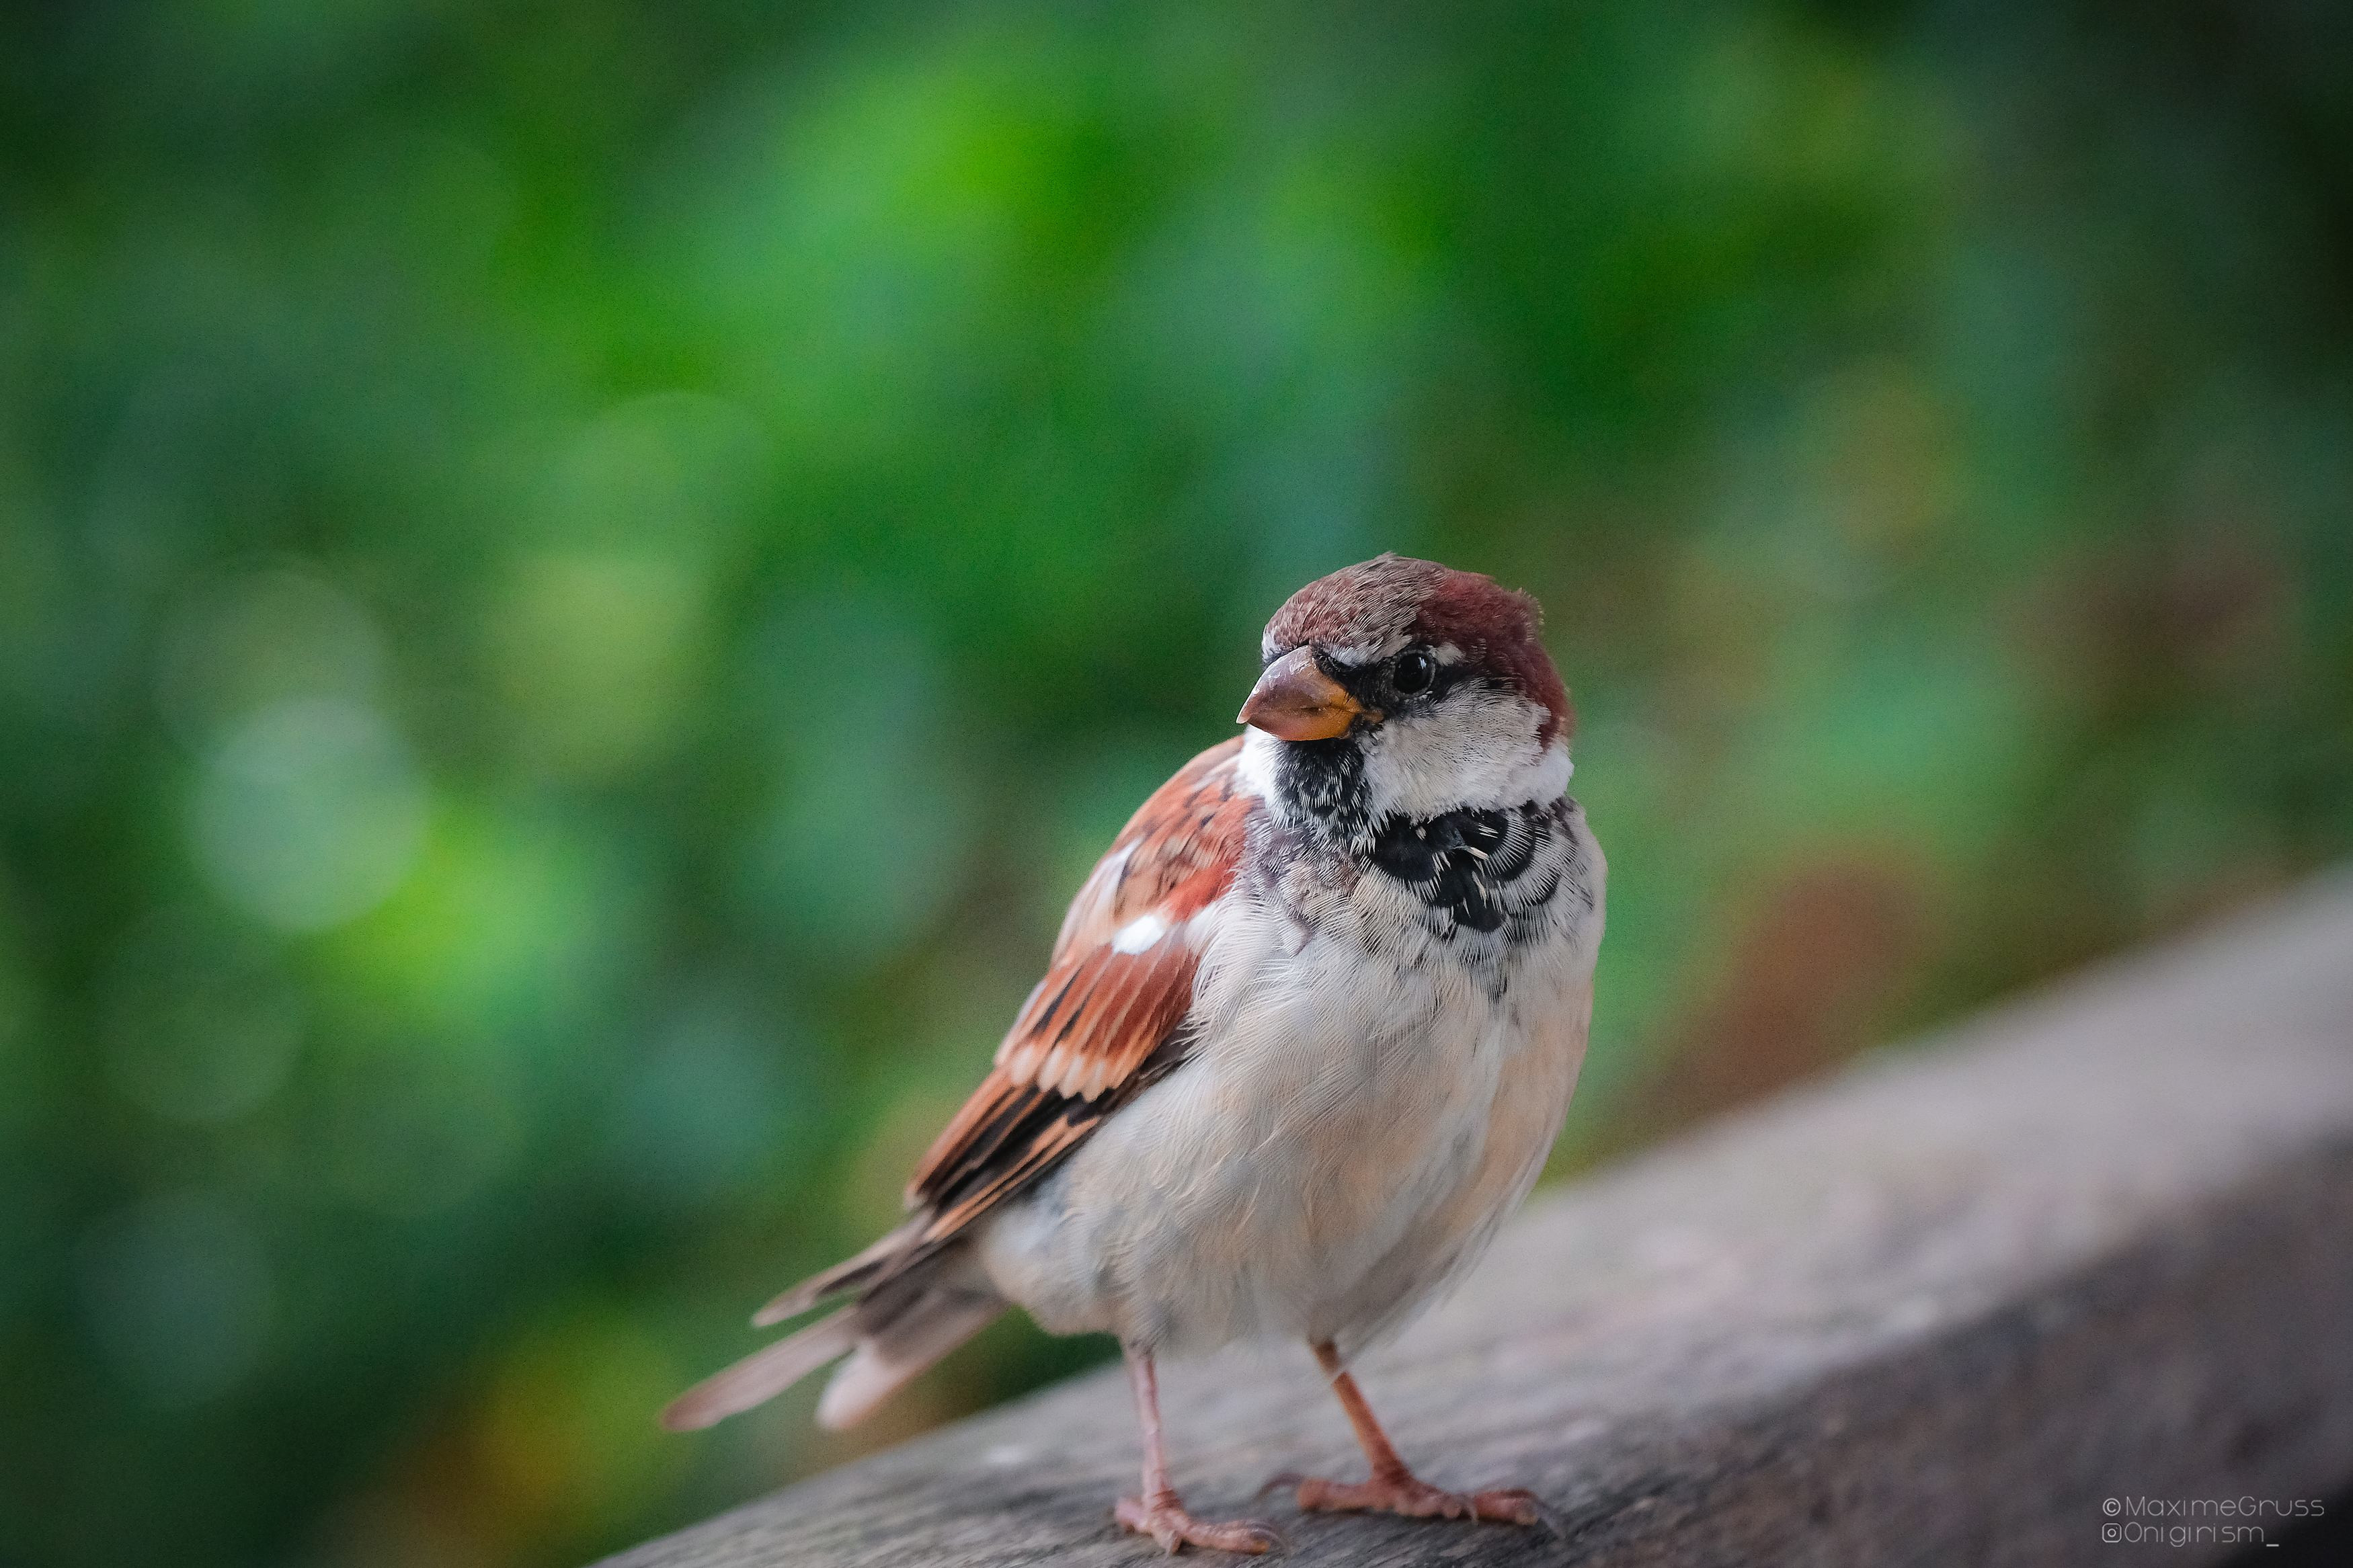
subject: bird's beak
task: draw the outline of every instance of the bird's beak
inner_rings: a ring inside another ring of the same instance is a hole
[[[1325,739],[1343,735],[1364,709],[1345,689],[1319,668],[1311,648],[1302,646],[1267,667],[1240,713],[1238,721],[1288,742]]]

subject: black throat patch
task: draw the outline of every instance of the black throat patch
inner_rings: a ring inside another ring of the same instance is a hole
[[[1542,888],[1523,884],[1557,826],[1557,814],[1551,806],[1528,805],[1512,808],[1462,808],[1422,819],[1390,815],[1373,826],[1367,858],[1374,868],[1401,882],[1437,917],[1442,928],[1493,932],[1522,911],[1544,903],[1554,890],[1547,877]]]
[[[1399,882],[1419,900],[1424,929],[1443,941],[1463,932],[1502,933],[1507,945],[1535,932],[1574,854],[1566,799],[1506,807],[1462,807],[1425,817],[1371,815],[1362,748],[1353,736],[1327,740],[1283,745],[1274,784],[1296,845],[1314,858],[1329,858]]]
[[[1294,818],[1312,839],[1344,851],[1358,847],[1372,829],[1363,749],[1356,736],[1345,736],[1328,740],[1285,743],[1280,750],[1275,786]]]

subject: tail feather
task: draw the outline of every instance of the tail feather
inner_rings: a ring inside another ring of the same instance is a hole
[[[952,1289],[932,1291],[902,1312],[883,1331],[860,1339],[852,1355],[836,1370],[820,1401],[816,1419],[828,1430],[840,1430],[860,1422],[902,1384],[965,1342],[1004,1312],[1007,1303],[995,1296]]]
[[[850,1351],[858,1341],[857,1307],[844,1309],[762,1349],[694,1385],[662,1411],[661,1424],[672,1431],[699,1430],[771,1398],[818,1368]]]
[[[930,1252],[911,1247],[912,1233],[903,1229],[777,1298],[754,1319],[762,1326],[803,1310],[826,1295],[856,1289],[859,1299],[733,1364],[687,1391],[663,1411],[661,1423],[672,1430],[700,1429],[766,1401],[828,1363],[849,1356],[828,1387],[818,1412],[820,1424],[836,1430],[863,1418],[889,1394],[1002,1313],[1006,1307],[962,1247]]]
[[[755,1327],[768,1327],[806,1311],[826,1297],[865,1285],[903,1260],[913,1238],[913,1227],[904,1226],[890,1232],[856,1255],[783,1291],[762,1307],[752,1319]]]

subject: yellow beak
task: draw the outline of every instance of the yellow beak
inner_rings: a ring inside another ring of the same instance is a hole
[[[1287,741],[1327,739],[1343,735],[1364,709],[1343,687],[1319,668],[1311,648],[1302,647],[1278,659],[1265,669],[1240,711],[1238,721]]]

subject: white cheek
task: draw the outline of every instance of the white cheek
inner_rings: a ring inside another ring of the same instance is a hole
[[[1282,742],[1261,730],[1247,729],[1236,766],[1238,780],[1246,791],[1268,801],[1275,799],[1274,784]]]
[[[1459,808],[1499,808],[1556,799],[1565,792],[1572,771],[1565,744],[1539,745],[1542,710],[1516,697],[1474,691],[1412,720],[1384,726],[1367,742],[1366,775],[1373,815],[1423,817]]]

